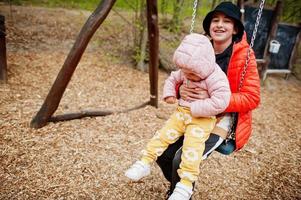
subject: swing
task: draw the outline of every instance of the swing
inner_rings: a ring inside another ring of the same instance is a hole
[[[231,126],[230,132],[228,134],[226,140],[215,150],[218,152],[225,155],[229,155],[234,152],[236,148],[235,139],[235,133],[236,125],[238,118],[238,113],[232,113],[233,122]],[[251,39],[250,46],[248,50],[245,64],[242,72],[240,81],[238,89],[238,93],[239,92],[243,84],[243,83],[247,69],[250,58],[250,53],[252,48],[254,44],[255,39],[263,9],[265,1],[266,0],[261,0],[254,28]],[[194,25],[196,16],[196,12],[198,4],[198,0],[194,0],[192,19],[191,23],[190,32],[191,33],[193,33]]]

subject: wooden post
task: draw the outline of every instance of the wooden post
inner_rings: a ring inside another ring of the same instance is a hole
[[[36,115],[31,122],[31,127],[36,128],[40,128],[46,125],[52,115],[56,110],[59,104],[63,94],[83,54],[89,42],[93,35],[105,19],[114,4],[117,0],[102,0],[94,12],[90,16],[81,30],[68,56],[48,94],[42,106]]]
[[[296,42],[292,51],[291,56],[289,62],[289,68],[288,68],[290,71],[293,70],[293,64],[295,64],[297,59],[298,47],[300,42],[301,36],[301,32],[299,32],[296,38]],[[286,77],[287,80],[289,75],[289,74],[287,74]],[[301,22],[298,26],[300,27],[301,30]]]
[[[269,49],[269,45],[270,41],[276,38],[277,29],[279,21],[279,16],[280,16],[282,11],[283,5],[282,1],[280,1],[278,0],[274,9],[273,14],[273,15],[271,23],[271,27],[265,48],[263,56],[263,58],[265,61],[263,65],[262,64],[261,78],[262,78],[264,82],[264,80],[266,76],[265,74],[267,69],[270,62],[270,54],[268,50]]]
[[[159,50],[159,36],[158,21],[157,0],[147,0],[147,15],[148,27],[149,49],[149,67],[150,89],[150,104],[155,107],[158,107],[158,72],[159,58],[158,54]]]
[[[241,21],[244,22],[244,12],[245,14],[244,5],[244,0],[239,0],[237,1],[237,5],[240,9],[241,15]]]
[[[277,1],[276,5],[273,12],[273,15],[271,23],[271,28],[269,33],[269,37],[267,41],[267,45],[266,45],[263,57],[265,57],[269,55],[269,50],[268,52],[269,46],[269,42],[274,39],[276,38],[277,28],[278,28],[279,18],[281,14],[283,6],[283,5],[282,1]]]
[[[5,27],[5,17],[1,15],[0,16],[0,83],[7,83],[7,65],[6,48],[6,42],[5,38],[6,34]]]

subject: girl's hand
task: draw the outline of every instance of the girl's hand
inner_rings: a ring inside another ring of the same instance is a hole
[[[182,99],[186,101],[192,101],[204,99],[209,98],[209,96],[207,90],[202,89],[197,87],[195,88],[189,88],[182,84],[179,89],[179,92]]]
[[[169,104],[173,104],[176,103],[177,99],[176,101],[176,97],[170,96],[171,97],[166,97],[164,100],[165,102]]]

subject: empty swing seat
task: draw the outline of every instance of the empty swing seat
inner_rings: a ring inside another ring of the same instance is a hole
[[[235,140],[229,139],[231,140],[226,141],[228,142],[224,141],[216,150],[218,152],[225,155],[230,155],[233,151],[234,153],[235,147]]]

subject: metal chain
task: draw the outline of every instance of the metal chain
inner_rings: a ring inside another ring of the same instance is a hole
[[[242,87],[246,72],[247,72],[248,65],[250,60],[250,56],[251,50],[254,45],[254,41],[255,41],[258,28],[264,5],[265,1],[266,0],[262,0],[260,4],[259,9],[256,20],[250,44],[247,54],[246,62],[245,63],[241,77],[238,89],[239,92],[241,88]],[[235,126],[237,118],[237,113],[232,113],[232,121],[231,125],[230,130],[227,137],[229,139],[235,139]]]
[[[196,15],[198,4],[198,0],[195,0],[194,3],[193,8],[192,19],[191,24],[190,33],[194,33],[193,32],[195,21]]]
[[[256,21],[252,35],[251,42],[250,41],[250,46],[247,53],[247,58],[244,66],[243,71],[241,75],[241,79],[239,85],[238,91],[240,91],[241,87],[242,87],[246,72],[247,72],[247,68],[250,60],[250,56],[251,50],[253,47],[257,32],[260,21],[260,20],[262,13],[265,1],[266,0],[262,0],[260,4],[259,10],[257,16]]]

